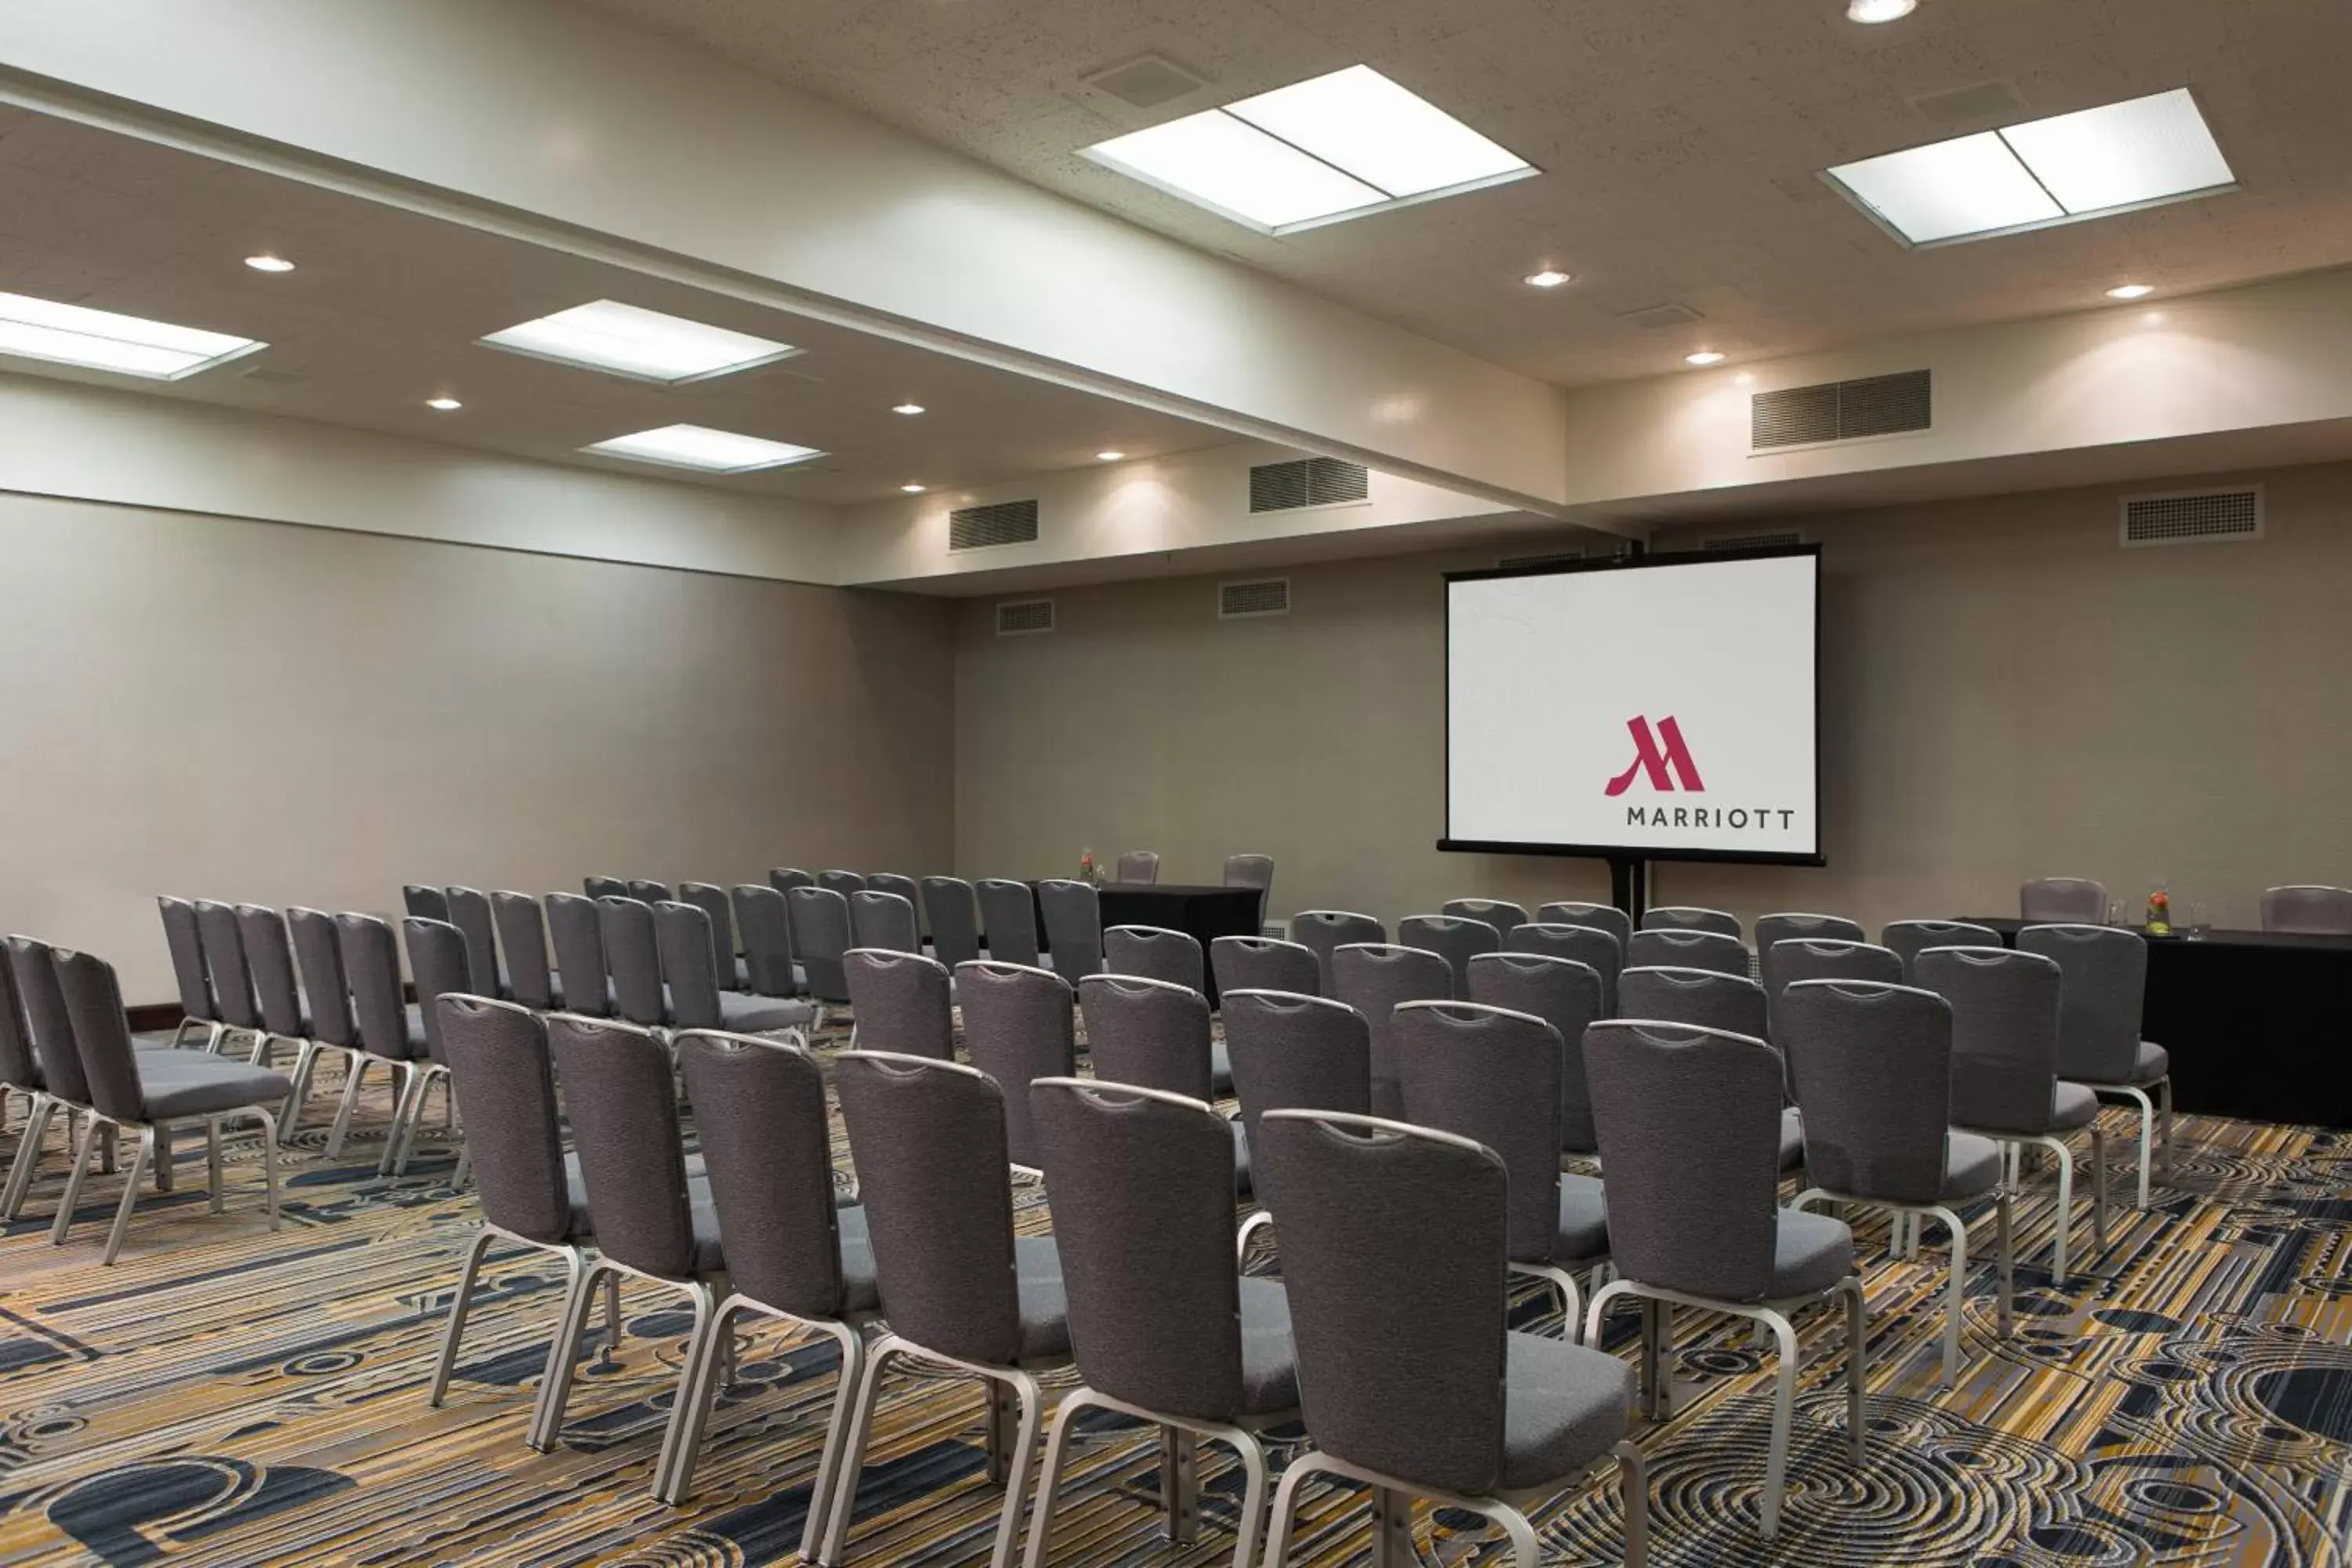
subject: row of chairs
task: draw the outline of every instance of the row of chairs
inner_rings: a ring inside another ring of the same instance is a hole
[[[2352,935],[2352,889],[2326,885],[2300,884],[2271,887],[2262,894],[2259,911],[2263,931],[2273,933]],[[2021,919],[2043,923],[2100,923],[2109,919],[2111,909],[2106,887],[2096,879],[2079,878],[2048,878],[2028,881],[2021,889]]]

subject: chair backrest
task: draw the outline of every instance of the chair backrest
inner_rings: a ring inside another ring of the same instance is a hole
[[[1859,939],[1788,938],[1759,949],[1763,987],[1775,1005],[1781,992],[1790,984],[1809,980],[1851,980],[1898,985],[1904,983],[1904,962],[1891,950]]]
[[[955,969],[956,994],[962,1016],[964,1045],[971,1065],[995,1081],[1002,1091],[1008,1159],[1014,1164],[1037,1169],[1040,1159],[1026,1089],[1036,1079],[1075,1076],[1076,1065],[1074,995],[1068,984],[1051,970],[990,960],[966,962]]]
[[[1468,1001],[1536,1017],[1549,1025],[1560,1039],[1556,1102],[1559,1141],[1553,1153],[1589,1153],[1598,1149],[1582,1055],[1583,1032],[1591,1023],[1607,1016],[1602,976],[1591,966],[1575,959],[1508,952],[1479,956],[1472,962]],[[1584,931],[1580,934],[1613,943],[1604,931]]]
[[[781,867],[771,868],[768,874],[768,884],[781,894],[788,894],[793,888],[816,885],[814,879],[809,872],[796,868]]]
[[[782,893],[763,883],[738,885],[730,890],[734,921],[740,933],[746,968],[753,994],[771,997],[790,997],[795,991],[789,931],[789,919]]]
[[[1282,1193],[1281,1249],[1305,1425],[1317,1448],[1343,1461],[1441,1490],[1480,1496],[1493,1492],[1502,1471],[1507,1300],[1507,1174],[1499,1155],[1465,1139],[1389,1121],[1300,1110],[1268,1111],[1253,1160],[1276,1181]]]
[[[188,900],[162,895],[157,900],[183,1013],[188,1018],[215,1022],[219,1015],[205,963],[194,907]]]
[[[1075,987],[1084,977],[1101,972],[1103,960],[1101,919],[1097,891],[1089,884],[1067,879],[1049,879],[1039,883],[1037,892],[1044,917],[1051,966]]]
[[[2017,936],[2017,950],[2044,955],[2058,963],[2063,978],[2056,1071],[2060,1077],[2084,1082],[2111,1084],[2129,1082],[2135,1071],[2140,1041],[2147,963],[2147,942],[2136,931],[2096,925],[2055,924],[2025,927]]]
[[[147,1110],[131,1036],[114,967],[95,955],[56,948],[48,953],[55,984],[61,994],[89,1093],[89,1103],[103,1115],[129,1121],[144,1121]]]
[[[930,931],[934,956],[951,969],[979,959],[982,951],[980,914],[975,892],[971,883],[954,877],[933,876],[923,879],[919,886],[924,917]]]
[[[476,989],[462,932],[451,922],[410,917],[403,923],[410,970],[424,1027],[427,1054],[434,1062],[446,1065],[445,1046],[439,1035],[440,1015],[435,1004],[444,994],[484,994]]]
[[[2098,923],[2106,918],[2107,895],[2104,883],[2089,879],[2063,877],[2035,879],[2023,883],[2020,891],[2020,918],[2027,921]]]
[[[1744,976],[1701,969],[1659,966],[1629,968],[1620,976],[1619,1016],[1723,1031],[1759,1038],[1768,1038],[1769,1012],[1767,994],[1761,984]]]
[[[1633,922],[1626,911],[1614,906],[1574,901],[1555,901],[1539,906],[1535,917],[1535,923],[1582,926],[1607,931],[1617,939],[1622,951],[1629,945],[1633,931]]]
[[[1395,1059],[1407,1121],[1470,1139],[1501,1156],[1507,1171],[1507,1255],[1514,1262],[1544,1263],[1552,1260],[1559,1235],[1559,1080],[1562,1047],[1559,1031],[1538,1016],[1467,1002],[1420,1002],[1397,1008]]]
[[[870,874],[867,879],[867,890],[895,895],[904,899],[916,918],[919,935],[915,951],[920,952],[920,939],[922,906],[919,884],[912,878],[900,874],[885,872]]]
[[[1088,1053],[1097,1079],[1159,1090],[1205,1101],[1213,1097],[1212,1029],[1208,1005],[1201,993],[1167,982],[1107,973],[1086,976],[1076,987],[1079,1010],[1085,1023]]]
[[[1349,911],[1318,910],[1296,912],[1289,921],[1290,938],[1316,954],[1321,976],[1318,993],[1327,996],[1333,995],[1333,953],[1342,946],[1364,944],[1386,945],[1389,933],[1381,921],[1371,916]]]
[[[714,959],[714,969],[720,990],[737,990],[737,933],[728,890],[716,885],[694,881],[681,881],[677,900],[701,909],[708,923]]]
[[[1693,906],[1664,906],[1648,910],[1642,921],[1640,930],[1704,931],[1727,936],[1737,941],[1742,938],[1743,931],[1737,917],[1726,911]]]
[[[1004,1364],[1019,1352],[1020,1334],[1010,1184],[1002,1092],[994,1079],[958,1063],[851,1050],[835,1058],[835,1084],[869,1228],[883,1311],[895,1333],[922,1348],[961,1360]]]
[[[836,892],[845,900],[853,893],[866,889],[868,885],[866,878],[861,874],[843,869],[824,869],[817,873],[815,883],[817,887]]]
[[[410,1060],[414,1054],[407,1022],[397,942],[390,924],[376,916],[346,911],[334,917],[340,954],[352,1002],[359,1045],[371,1055],[392,1060]]]
[[[0,1085],[34,1091],[45,1087],[46,1078],[34,1053],[28,1024],[15,975],[15,966],[4,950],[0,952]]]
[[[673,1066],[668,1053],[649,1030],[627,1023],[557,1014],[546,1019],[548,1041],[586,1193],[597,1248],[605,1256],[630,1268],[665,1279],[689,1279],[696,1274],[696,1241],[678,1117]]]
[[[660,1027],[667,1020],[667,1001],[663,985],[659,950],[651,905],[634,898],[609,898],[597,900],[599,931],[606,971],[612,981],[614,1009],[622,1019],[646,1027]]]
[[[526,1007],[545,1012],[555,1005],[554,975],[550,964],[545,921],[538,900],[525,893],[499,889],[489,896],[500,946],[505,953],[509,983],[514,1000]]]
[[[1261,937],[1224,936],[1212,940],[1208,960],[1220,993],[1244,989],[1276,991],[1317,995],[1321,992],[1321,963],[1313,951],[1300,943]]]
[[[1156,851],[1143,850],[1123,853],[1118,859],[1114,879],[1118,885],[1156,885],[1160,858]]]
[[[769,1306],[804,1318],[835,1318],[844,1307],[844,1287],[824,1077],[814,1056],[796,1043],[690,1029],[677,1037],[677,1057],[695,1110],[698,1143],[721,1233],[731,1289]]]
[[[607,876],[589,875],[583,879],[583,895],[591,901],[606,897],[629,897],[629,884],[625,879]]]
[[[1780,1053],[1759,1039],[1723,1031],[1639,1020],[1596,1023],[1587,1033],[1586,1054],[1607,1189],[1612,1257],[1624,1277],[1643,1283],[1721,1300],[1753,1301],[1765,1299],[1773,1279],[1784,1068]]]
[[[562,892],[551,892],[545,899],[545,910],[557,964],[563,981],[565,1011],[583,1016],[608,1017],[614,1013],[601,929],[600,900]]]
[[[650,906],[658,902],[670,901],[673,895],[668,884],[657,880],[643,879],[630,879],[627,883],[625,896]]]
[[[1783,912],[1759,917],[1755,927],[1755,947],[1759,956],[1768,952],[1774,943],[1783,941],[1807,939],[1860,943],[1868,942],[1866,931],[1859,923],[1843,917],[1804,912]]]
[[[502,980],[492,907],[487,895],[472,888],[453,886],[445,889],[449,911],[442,918],[461,932],[470,984],[464,988],[473,994],[487,996],[498,996]]]
[[[652,918],[659,973],[667,987],[670,1022],[679,1028],[716,1029],[723,1024],[716,944],[706,910],[695,904],[675,900],[653,907]]]
[[[866,949],[879,949],[919,955],[921,952],[919,927],[914,902],[898,893],[870,889],[849,894],[849,906],[855,946]]]
[[[23,1006],[32,1060],[38,1064],[47,1092],[73,1107],[91,1107],[92,1093],[74,1036],[72,1021],[60,989],[49,945],[29,937],[12,935],[4,940],[19,1005]]]
[[[1225,887],[1253,887],[1267,897],[1261,899],[1261,916],[1267,904],[1275,871],[1275,862],[1272,857],[1264,854],[1238,853],[1227,857],[1223,864],[1223,882]]]
[[[1157,927],[1127,925],[1108,928],[1102,935],[1106,973],[1161,980],[1197,991],[1205,991],[1204,958],[1199,941],[1188,933]]]
[[[1684,967],[1704,969],[1728,975],[1747,977],[1750,968],[1748,951],[1737,936],[1685,928],[1646,928],[1634,933],[1627,948],[1626,967]]]
[[[1454,996],[1466,995],[1469,962],[1477,955],[1500,950],[1502,932],[1486,920],[1415,914],[1399,922],[1398,945],[1433,952],[1445,960],[1452,973]]]
[[[1443,957],[1425,949],[1401,945],[1358,943],[1339,947],[1331,954],[1326,994],[1359,1012],[1367,1025],[1373,1113],[1393,1115],[1402,1109],[1391,1055],[1393,1035],[1392,1016],[1397,1005],[1409,1001],[1452,999],[1454,971]]]
[[[1471,898],[1446,900],[1441,907],[1441,913],[1448,917],[1483,921],[1494,928],[1499,939],[1506,937],[1513,928],[1529,923],[1529,917],[1524,906],[1511,901]]]
[[[422,885],[405,885],[403,889],[404,913],[410,917],[448,921],[449,910],[446,890],[442,888]]]
[[[1290,1108],[1368,1115],[1370,1098],[1370,1044],[1365,1017],[1347,1004],[1305,993],[1234,989],[1222,994],[1224,1033],[1241,1116],[1254,1146],[1259,1121],[1269,1110]],[[1256,1195],[1271,1209],[1274,1200],[1254,1167],[1253,1184]]]
[[[2316,885],[2290,885],[2266,889],[2261,902],[2262,929],[2267,932],[2306,934],[2352,934],[2352,889]]]
[[[845,896],[831,888],[805,887],[790,889],[785,895],[793,953],[802,968],[808,993],[818,1001],[845,1004],[849,1000],[842,958],[854,944],[850,913]]]
[[[464,994],[446,994],[434,1005],[485,1219],[490,1224],[530,1240],[551,1244],[570,1239],[572,1226],[556,1090],[544,1024],[525,1005]]]
[[[262,1026],[234,907],[201,899],[194,905],[205,959],[221,1020],[234,1027],[250,1029]]]
[[[986,938],[985,946],[992,961],[1033,967],[1042,963],[1035,897],[1028,884],[1011,879],[989,879],[978,882],[976,891]]]
[[[2046,1133],[2053,1115],[2061,1014],[2062,973],[2056,962],[2040,954],[1989,948],[1933,948],[1921,952],[1916,965],[1917,984],[1944,997],[1952,1008],[1950,1121],[1963,1127]]]
[[[1775,1026],[1802,1117],[1809,1181],[1834,1192],[1893,1202],[1931,1205],[1941,1198],[1948,1141],[1952,1010],[1941,995],[1896,984],[1833,979],[1793,981],[1776,1001]]]
[[[274,1035],[289,1038],[301,1038],[308,1028],[289,930],[284,916],[272,908],[241,904],[236,910],[240,939],[263,1027]]]
[[[950,972],[942,964],[924,955],[890,949],[861,947],[850,950],[844,959],[846,988],[860,1046],[866,1049],[953,1061],[953,1015]]]
[[[1584,964],[1594,972],[1601,984],[1601,1016],[1615,1016],[1618,979],[1624,966],[1624,947],[1613,934],[1599,927],[1539,922],[1520,925],[1506,934],[1503,952],[1565,959]]]
[[[1881,944],[1895,953],[1903,963],[1906,984],[1916,984],[1916,960],[1920,952],[1937,946],[1962,946],[1997,948],[2004,945],[2000,934],[1990,928],[1968,922],[1931,920],[1909,920],[1888,923],[1881,931]]]
[[[1223,1120],[1206,1103],[1128,1086],[1059,1078],[1036,1081],[1029,1089],[1066,1291],[1075,1360],[1086,1386],[1134,1405],[1205,1421],[1228,1422],[1244,1411],[1239,1289],[1234,1240],[1234,1183],[1231,1134]]]
[[[358,1045],[357,1028],[333,918],[324,911],[298,906],[286,912],[311,1024],[311,1037],[324,1044],[348,1047]]]

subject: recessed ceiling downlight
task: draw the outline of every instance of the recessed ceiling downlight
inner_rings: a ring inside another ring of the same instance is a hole
[[[1916,7],[1917,0],[1850,0],[1846,13],[1849,20],[1866,25],[1877,25],[1895,21],[1910,15]]]
[[[640,379],[674,384],[746,370],[797,353],[789,345],[609,300],[601,300],[520,323],[480,339],[484,344],[537,357],[587,366]]]
[[[155,380],[178,381],[268,346],[258,341],[11,293],[0,293],[0,353]]]
[[[446,395],[437,395],[425,400],[425,405],[434,410],[443,412],[456,411],[463,407],[462,402],[456,397]]]
[[[1727,356],[1723,353],[1710,350],[1701,350],[1685,355],[1685,363],[1696,367],[1709,367],[1723,363]]]
[[[825,455],[819,449],[688,424],[677,424],[595,442],[581,449],[584,452],[712,472],[740,473],[801,463]]]
[[[2153,286],[2143,283],[2126,283],[2110,288],[2105,290],[2106,297],[2114,300],[2128,301],[2143,298],[2153,292]]]
[[[296,264],[274,254],[261,253],[244,258],[244,264],[251,269],[270,274],[283,274],[296,269]]]
[[[1527,276],[1523,280],[1528,286],[1544,289],[1555,289],[1572,281],[1572,274],[1557,269],[1547,268]]]

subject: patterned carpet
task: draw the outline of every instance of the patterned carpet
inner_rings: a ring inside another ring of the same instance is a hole
[[[253,1141],[233,1141],[227,1214],[205,1213],[200,1145],[180,1150],[178,1192],[143,1202],[119,1266],[96,1265],[118,1180],[95,1179],[68,1247],[47,1245],[54,1174],[0,1242],[0,1563],[761,1564],[792,1560],[834,1380],[830,1344],[765,1326],[746,1339],[740,1384],[717,1414],[691,1506],[666,1510],[646,1490],[686,1328],[670,1298],[633,1289],[624,1344],[587,1354],[562,1450],[542,1458],[520,1440],[558,1295],[540,1257],[495,1253],[447,1406],[429,1411],[424,1388],[475,1205],[446,1186],[447,1154],[429,1147],[404,1182],[373,1175],[389,1100],[372,1094],[343,1160],[323,1159],[324,1094],[288,1162],[286,1229],[268,1233]],[[2116,1116],[2111,1242],[2096,1250],[2079,1210],[2077,1274],[2056,1290],[2044,1271],[2053,1212],[2047,1172],[2019,1207],[2018,1337],[1994,1338],[1990,1260],[1974,1269],[1961,1386],[1937,1390],[1941,1244],[1913,1264],[1887,1261],[1884,1225],[1863,1227],[1872,1325],[1872,1460],[1857,1474],[1842,1445],[1843,1332],[1828,1310],[1799,1321],[1805,1358],[1783,1535],[1768,1549],[1752,1531],[1769,1413],[1769,1368],[1729,1323],[1683,1315],[1675,1415],[1640,1436],[1651,1461],[1654,1563],[2015,1568],[2338,1564],[2342,1562],[2352,1436],[2351,1143],[2327,1133],[2184,1117],[2179,1166],[2147,1215],[2129,1209],[2123,1118]],[[972,1384],[900,1377],[887,1384],[849,1546],[853,1563],[984,1563],[1001,1495],[985,1483],[980,1397]],[[1086,1428],[1055,1536],[1058,1563],[1205,1565],[1228,1562],[1240,1478],[1221,1450],[1203,1449],[1202,1537],[1181,1552],[1159,1538],[1155,1448],[1108,1420]],[[1615,1563],[1622,1531],[1612,1483],[1569,1493],[1537,1517],[1549,1563]],[[1329,1566],[1370,1560],[1361,1494],[1309,1490],[1297,1561]],[[1429,1564],[1504,1560],[1477,1521],[1423,1510],[1420,1551]],[[1047,1226],[1041,1191],[1022,1187],[1024,1228]],[[1629,1355],[1630,1310],[1610,1336]]]

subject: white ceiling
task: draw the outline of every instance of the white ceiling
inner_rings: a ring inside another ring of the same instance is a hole
[[[1843,0],[1192,0],[1180,7],[1157,0],[579,0],[874,115],[1029,179],[1498,363],[1568,384],[1669,371],[1702,343],[1739,356],[1791,353],[1951,326],[2079,310],[2126,278],[2177,291],[2217,287],[2352,260],[2352,38],[2343,0],[1927,0],[1905,22],[1866,28],[1844,21]],[[1354,63],[1368,62],[1545,169],[1543,177],[1276,239],[1263,237],[1076,157],[1076,150],[1105,137]],[[1906,252],[1817,180],[1825,166],[1958,133],[2186,85],[2195,89],[2245,189],[2221,197],[1948,248]],[[1204,90],[1139,114],[1082,85],[1079,79],[1150,51],[1208,78]],[[1991,82],[2012,88],[2019,108],[1964,121],[1931,121],[1913,99]],[[1700,323],[1645,332],[1618,316],[1668,301],[1700,311]],[[1518,280],[1544,265],[1577,273],[1574,285],[1540,294]]]
[[[895,497],[903,482],[964,488],[1093,464],[1098,449],[1156,457],[1233,439],[1207,426],[809,320],[643,278],[634,273],[130,138],[0,107],[0,289],[260,339],[269,349],[178,383],[142,382],[0,358],[0,367],[475,447],[503,453],[835,504]],[[473,341],[487,332],[596,298],[613,298],[789,342],[803,353],[747,373],[668,388],[488,349]],[[708,476],[579,455],[589,441],[682,421],[816,447],[831,454],[821,462],[740,477]],[[270,277],[244,267],[242,258],[267,249],[298,262],[296,272]],[[426,410],[423,399],[446,392],[466,404],[454,415]],[[925,405],[920,417],[890,413],[903,400]]]

